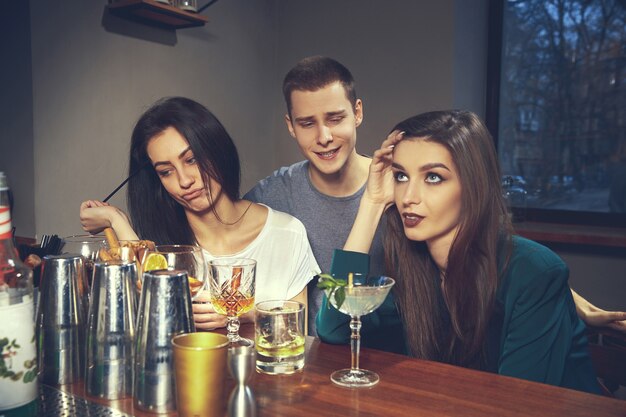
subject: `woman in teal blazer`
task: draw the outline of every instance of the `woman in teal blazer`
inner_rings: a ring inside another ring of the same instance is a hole
[[[386,215],[385,246],[387,268],[396,280],[392,293],[378,310],[363,318],[363,345],[410,354],[409,355],[590,392],[600,392],[587,351],[584,325],[578,317],[568,284],[569,271],[561,259],[546,247],[512,234],[510,219],[501,192],[498,162],[493,142],[485,126],[474,113],[462,111],[439,111],[419,115],[400,122],[375,154],[370,169],[370,175],[352,231],[343,249],[335,252],[331,273],[344,278],[348,272],[367,272],[369,247],[381,217]],[[318,333],[322,340],[332,343],[348,343],[349,337],[348,318],[332,308],[322,308],[317,318]]]

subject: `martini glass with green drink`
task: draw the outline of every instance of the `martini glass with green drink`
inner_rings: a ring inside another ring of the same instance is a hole
[[[331,381],[338,385],[351,388],[370,387],[379,382],[379,377],[376,373],[359,367],[361,317],[374,311],[382,304],[395,282],[392,278],[384,276],[374,277],[367,277],[363,275],[350,273],[347,281],[327,274],[321,274],[318,283],[318,287],[324,290],[330,304],[342,313],[350,316],[351,340],[351,368],[343,369],[331,373]]]

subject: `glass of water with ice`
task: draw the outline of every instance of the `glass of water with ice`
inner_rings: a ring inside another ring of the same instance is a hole
[[[305,314],[304,304],[293,301],[281,301],[266,301],[258,303],[255,307],[256,311],[255,330],[255,344],[257,353],[256,360],[256,368],[261,372],[269,374],[289,374],[299,371],[304,367],[305,359],[305,338],[304,334]]]

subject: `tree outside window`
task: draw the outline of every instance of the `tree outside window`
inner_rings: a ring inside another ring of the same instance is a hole
[[[500,0],[501,44],[496,44],[500,53],[498,77],[491,77],[491,82],[498,82],[499,93],[488,117],[497,116],[497,143],[502,170],[510,182],[525,192],[525,204],[530,212],[565,211],[597,217],[598,213],[616,213],[623,222],[626,211],[626,2],[618,0]]]

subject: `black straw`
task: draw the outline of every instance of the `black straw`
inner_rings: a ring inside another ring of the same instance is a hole
[[[125,180],[114,189],[102,202],[106,202],[112,197],[133,177],[150,164],[146,163],[128,176]]]

